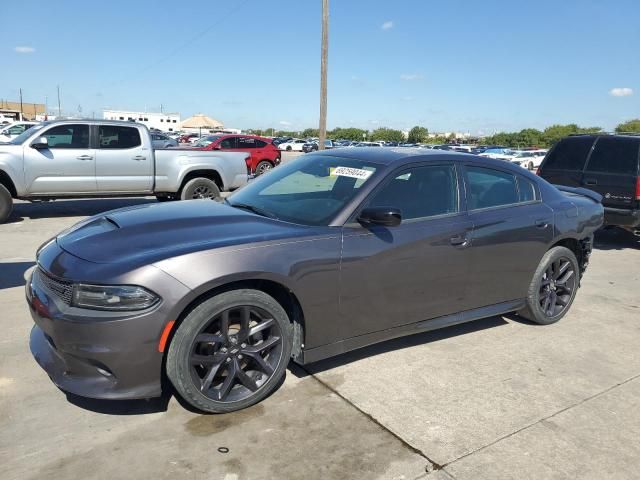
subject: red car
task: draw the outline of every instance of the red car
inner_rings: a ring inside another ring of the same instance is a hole
[[[262,174],[270,170],[281,163],[281,153],[279,149],[271,143],[271,139],[257,136],[246,135],[220,134],[218,135],[210,135],[202,138],[195,143],[194,147],[201,150],[237,151],[250,153],[251,157],[247,159],[247,167],[249,171],[257,176]]]

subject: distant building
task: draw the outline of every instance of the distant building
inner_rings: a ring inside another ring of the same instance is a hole
[[[3,100],[0,99],[0,114],[4,117],[9,117],[15,120],[33,120],[37,115],[45,113],[45,104],[28,103],[24,102],[23,103]]]
[[[141,112],[112,110],[103,110],[103,119],[108,120],[118,120],[129,121],[143,124],[149,128],[153,128],[168,132],[175,131],[180,129],[181,121],[179,113],[167,113]]]

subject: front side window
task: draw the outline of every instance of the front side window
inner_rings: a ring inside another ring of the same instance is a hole
[[[54,127],[46,131],[42,136],[47,137],[48,147],[54,149],[61,149],[65,148],[76,149],[84,149],[89,148],[89,125],[82,125],[66,124]]]
[[[577,171],[583,170],[587,156],[594,142],[594,138],[589,136],[584,137],[580,136],[569,137],[562,140],[558,143],[545,160],[544,165],[544,169],[555,169]]]
[[[236,148],[236,138],[234,137],[229,137],[231,138],[226,138],[220,141],[220,148],[223,149],[232,149]]]
[[[454,213],[458,212],[458,190],[455,169],[453,165],[439,165],[412,168],[404,171],[396,176],[387,183],[377,192],[369,203],[368,207],[394,207],[400,209],[403,221],[408,220]]]
[[[101,125],[99,128],[99,144],[101,149],[127,149],[136,147],[141,145],[141,138],[138,129],[133,127],[126,127],[105,125]]]
[[[502,171],[479,167],[466,166],[467,188],[467,195],[468,209],[472,210],[488,208],[518,203],[519,198],[514,175]]]
[[[597,141],[588,163],[586,170],[592,172],[601,172],[617,174],[625,174],[636,175],[638,172],[638,164],[640,140],[636,138],[620,137],[600,137]]]
[[[229,197],[228,203],[236,208],[249,210],[270,217],[298,224],[319,226],[328,224],[353,198],[364,184],[370,180],[379,167],[374,163],[354,159],[310,154],[275,169],[268,175],[262,175]]]

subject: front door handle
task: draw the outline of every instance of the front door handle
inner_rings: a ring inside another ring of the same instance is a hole
[[[460,246],[462,247],[467,246],[468,242],[468,238],[465,236],[461,235],[457,235],[450,238],[450,244],[453,246]]]
[[[133,157],[133,160],[139,161],[146,160],[146,157],[141,155],[138,155]]]
[[[534,222],[536,227],[543,229],[547,228],[548,224],[549,223],[545,220],[543,219],[539,219]]]
[[[81,155],[77,157],[75,157],[79,160],[85,161],[94,159],[93,158],[93,156],[89,155]]]
[[[586,179],[585,182],[586,185],[589,186],[593,186],[597,185],[597,180],[593,179]]]

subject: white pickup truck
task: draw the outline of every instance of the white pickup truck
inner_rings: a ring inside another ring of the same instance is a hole
[[[233,190],[244,185],[248,181],[247,153],[171,149],[154,151],[150,134],[145,126],[128,122],[92,120],[66,120],[39,123],[9,142],[0,144],[0,223],[6,221],[11,213],[14,198],[32,200],[47,200],[61,198],[155,195],[160,201],[176,199],[218,198],[221,191]]]

